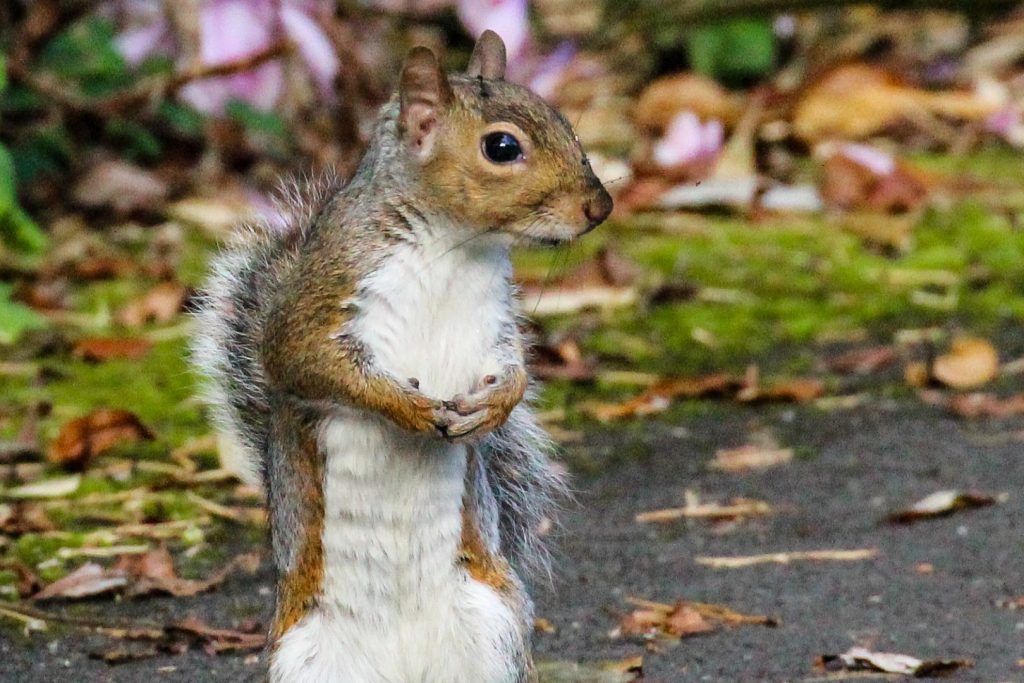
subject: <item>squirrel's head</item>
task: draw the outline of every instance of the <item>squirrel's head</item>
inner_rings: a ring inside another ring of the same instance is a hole
[[[479,230],[504,232],[542,242],[559,243],[584,234],[605,220],[612,210],[612,198],[595,175],[569,122],[529,89],[504,81],[505,47],[498,34],[486,30],[477,43],[465,74],[445,74],[431,50],[423,47],[412,48],[405,62],[400,82],[398,130],[401,143],[428,198],[453,217]]]

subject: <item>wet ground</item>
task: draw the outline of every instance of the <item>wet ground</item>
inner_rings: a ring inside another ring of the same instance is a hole
[[[578,474],[579,505],[568,512],[553,583],[536,588],[539,615],[551,622],[557,632],[538,634],[536,648],[540,659],[599,660],[644,654],[645,681],[801,681],[823,676],[813,665],[818,655],[843,652],[856,643],[928,659],[974,659],[975,667],[955,675],[953,681],[1024,681],[1024,613],[995,606],[998,600],[1024,594],[1024,421],[960,421],[908,397],[892,401],[877,399],[856,408],[827,412],[811,407],[752,407],[702,403],[660,419],[591,431],[584,445],[572,447],[573,461],[598,474]],[[111,666],[88,655],[118,645],[105,637],[62,628],[24,638],[5,628],[0,634],[0,680],[5,682],[100,681],[259,681],[261,668],[253,656],[167,655]],[[749,626],[691,638],[647,652],[641,642],[609,638],[632,595],[668,603],[680,599],[720,603],[745,613],[773,615],[782,621],[777,628]],[[265,617],[271,575],[265,566],[255,579],[232,578],[215,592],[195,598],[90,603],[75,610],[114,617],[169,621],[192,613],[223,627]],[[766,500],[778,511],[770,517],[724,526],[695,521],[643,526],[632,519],[637,512],[682,504],[685,489],[697,491],[703,499],[723,501],[738,495]],[[706,464],[718,448],[744,444],[753,429],[771,430],[782,445],[796,449],[795,461],[760,473],[732,474],[710,470]],[[1009,494],[1003,503],[909,526],[885,523],[885,514],[947,487]],[[696,564],[696,556],[748,555],[783,551],[878,548],[878,557],[867,561],[763,564],[740,569],[714,569]]]

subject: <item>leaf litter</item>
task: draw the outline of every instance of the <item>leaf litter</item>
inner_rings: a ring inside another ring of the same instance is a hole
[[[626,601],[637,608],[622,618],[617,629],[613,633],[614,637],[637,637],[647,640],[655,638],[678,639],[712,633],[726,627],[754,625],[773,627],[779,625],[779,619],[769,616],[744,614],[720,605],[682,600],[673,604],[661,603],[630,596]]]
[[[73,600],[98,596],[118,592],[134,598],[151,595],[164,594],[176,597],[190,597],[213,589],[234,574],[253,574],[259,567],[260,559],[257,553],[247,553],[237,556],[202,580],[184,579],[177,575],[171,555],[163,546],[149,551],[143,547],[144,552],[136,554],[118,553],[119,558],[113,567],[106,568],[94,562],[86,563],[62,578],[46,586],[30,597],[31,601],[62,600]]]
[[[827,671],[873,671],[922,678],[947,676],[974,665],[971,660],[922,660],[909,655],[893,653],[875,652],[862,647],[854,647],[844,653],[836,655],[822,655],[819,659],[819,665]]]
[[[84,469],[92,459],[118,445],[146,440],[153,440],[155,435],[136,415],[126,410],[114,409],[99,409],[65,424],[47,452],[47,460],[68,469]]]

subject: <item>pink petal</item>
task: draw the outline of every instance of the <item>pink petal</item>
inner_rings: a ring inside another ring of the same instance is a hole
[[[701,129],[700,140],[701,155],[707,157],[716,157],[721,151],[724,140],[724,129],[720,120],[712,119],[705,124]]]
[[[463,24],[474,37],[478,37],[482,32],[488,29],[495,31],[505,42],[508,56],[510,61],[516,58],[526,45],[529,37],[529,26],[527,0],[458,0],[457,10],[459,17]]]
[[[653,152],[653,157],[656,163],[663,167],[679,166],[695,160],[700,156],[701,148],[701,124],[696,114],[688,109],[677,114],[672,120],[664,136],[655,145]]]
[[[1012,107],[1005,107],[992,114],[986,119],[985,126],[988,131],[1005,137],[1010,134],[1012,130],[1022,123],[1021,113]]]
[[[566,41],[560,44],[554,51],[543,58],[534,71],[528,83],[530,89],[545,99],[550,99],[556,92],[577,54],[577,48],[570,42]]]
[[[310,15],[290,5],[282,7],[281,20],[285,31],[288,37],[296,46],[322,92],[328,95],[332,93],[334,81],[340,66],[338,57],[332,44],[319,25]]]
[[[272,42],[276,21],[274,3],[268,0],[208,0],[202,9],[200,16],[200,50],[203,64],[216,65],[244,58],[269,47]],[[211,115],[221,115],[226,104],[233,100],[241,100],[261,110],[270,110],[275,105],[284,87],[284,72],[280,63],[275,61],[263,64],[252,71],[190,83],[181,90],[180,96],[198,110]]]
[[[124,31],[115,37],[114,42],[119,52],[130,65],[136,65],[155,53],[164,52],[169,45],[169,26],[162,18],[150,25]]]
[[[200,50],[203,63],[207,65],[215,65],[240,59],[265,49],[271,44],[276,18],[273,4],[265,0],[207,0],[200,13]]]

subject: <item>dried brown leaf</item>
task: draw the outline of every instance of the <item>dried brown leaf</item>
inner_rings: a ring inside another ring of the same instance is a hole
[[[55,527],[42,505],[31,502],[18,502],[13,504],[0,504],[0,532],[9,536],[16,537],[26,533],[34,533],[52,531]]]
[[[90,208],[110,207],[115,211],[123,214],[138,210],[156,210],[160,208],[169,194],[169,189],[166,183],[154,174],[133,164],[118,160],[105,160],[94,165],[79,179],[73,190],[73,197],[78,204]]]
[[[957,511],[994,505],[997,501],[994,496],[974,491],[943,490],[930,494],[906,509],[892,513],[886,518],[891,522],[903,524],[908,524],[927,519],[947,516]]]
[[[121,589],[128,585],[128,577],[123,571],[114,569],[105,569],[98,564],[90,562],[85,564],[62,578],[48,585],[30,598],[36,601],[52,599],[77,599],[96,596],[116,591]]]
[[[189,597],[213,589],[235,572],[254,573],[258,568],[260,560],[257,553],[248,553],[237,556],[204,580],[184,579],[178,576],[175,571],[172,557],[166,548],[161,547],[140,555],[124,555],[115,566],[133,580],[127,590],[128,595],[134,597],[163,593],[178,597]]]
[[[794,110],[792,119],[793,127],[798,136],[809,141],[828,139],[858,140],[867,138],[901,121],[917,121],[937,116],[973,121],[982,120],[1000,108],[999,103],[970,92],[941,91],[933,92],[909,87],[884,70],[865,64],[845,64],[830,71],[807,88]]]
[[[622,403],[613,404],[603,403],[593,403],[584,407],[585,412],[597,419],[603,421],[655,414],[665,411],[673,400],[679,398],[694,398],[725,394],[737,387],[737,382],[727,374],[714,374],[696,378],[679,378],[662,380],[639,395]]]
[[[139,327],[151,322],[162,323],[169,322],[178,316],[181,311],[188,296],[188,291],[185,286],[177,282],[164,282],[157,285],[137,299],[129,303],[118,312],[117,319],[120,324],[131,327]]]
[[[971,418],[986,417],[1000,418],[1024,414],[1024,394],[1018,394],[1004,398],[1000,398],[990,393],[973,392],[965,394],[957,394],[950,397],[946,404],[951,411],[959,416]]]
[[[862,647],[854,647],[846,652],[838,655],[823,655],[819,661],[824,669],[832,671],[861,671],[865,670],[919,677],[936,677],[949,674],[958,670],[974,666],[970,660],[938,660],[924,661],[908,655],[889,653],[874,652]]]
[[[664,628],[666,633],[680,638],[707,633],[714,631],[715,627],[707,621],[697,609],[685,603],[679,603],[676,607],[665,619]]]
[[[64,425],[47,453],[48,460],[69,469],[83,469],[88,463],[90,459],[117,445],[153,439],[156,435],[131,412],[117,409],[100,409]]]
[[[145,356],[152,348],[152,342],[142,338],[87,338],[76,342],[71,355],[88,361],[99,362],[116,359],[138,360]]]
[[[737,123],[744,110],[742,99],[727,91],[714,81],[696,74],[682,73],[657,79],[649,84],[640,95],[634,107],[634,119],[639,125],[654,131],[663,131],[677,114],[683,111],[692,111],[702,119],[718,119],[731,124]]]
[[[949,352],[936,358],[932,368],[932,376],[944,385],[958,389],[972,389],[987,383],[998,375],[999,367],[998,353],[992,344],[985,339],[964,337],[953,341]]]
[[[843,374],[871,374],[896,362],[898,355],[894,347],[886,345],[852,350],[826,360],[826,365],[831,371]]]
[[[712,632],[722,626],[760,625],[776,627],[780,622],[772,617],[757,615],[746,615],[717,604],[686,601],[679,601],[673,604],[660,603],[633,597],[626,600],[638,608],[622,618],[619,629],[623,635],[649,638],[656,635],[680,638]]]

